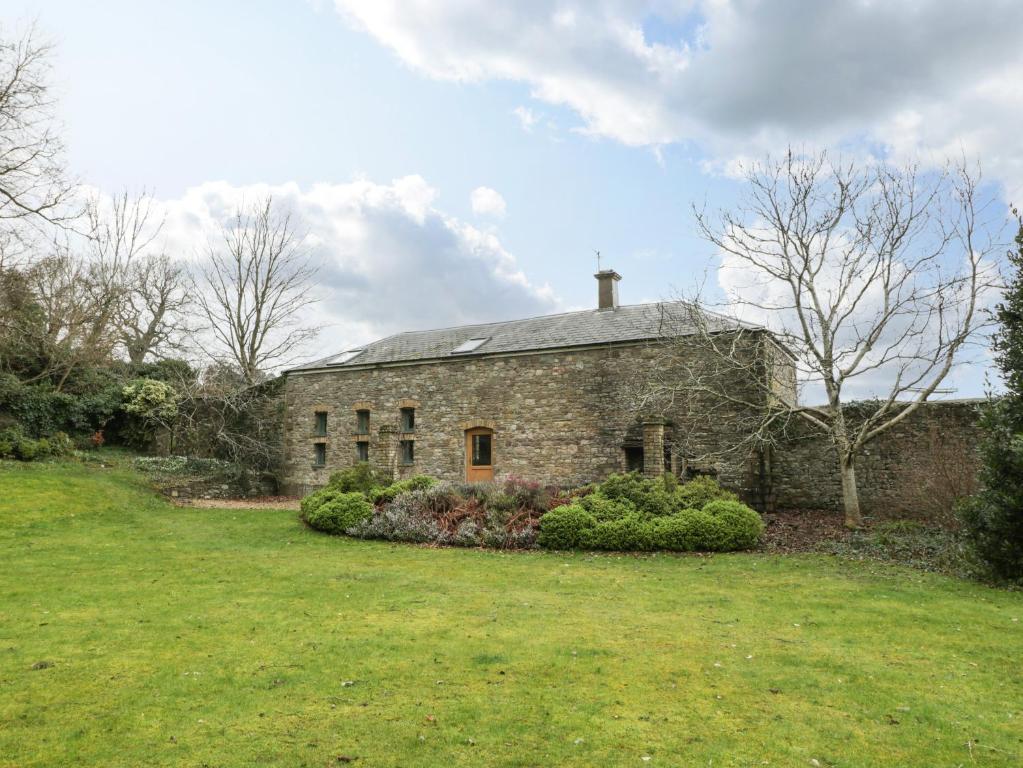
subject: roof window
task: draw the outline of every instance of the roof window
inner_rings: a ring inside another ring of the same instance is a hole
[[[343,352],[328,361],[326,365],[340,365],[348,362],[363,352],[364,348],[359,348]]]
[[[452,350],[450,354],[455,354],[468,353],[474,351],[488,341],[489,337],[475,337],[464,342]]]

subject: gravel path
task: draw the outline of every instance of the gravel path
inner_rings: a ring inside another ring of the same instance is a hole
[[[201,499],[177,500],[178,505],[201,508],[224,509],[242,509],[265,510],[275,509],[298,510],[300,500],[296,497],[281,497],[259,497],[240,499]]]

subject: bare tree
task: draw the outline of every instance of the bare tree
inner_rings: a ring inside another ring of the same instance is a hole
[[[182,349],[188,328],[185,311],[190,304],[187,273],[183,266],[162,253],[152,252],[165,222],[155,214],[152,195],[144,190],[134,196],[126,190],[107,199],[97,195],[89,200],[86,208],[89,236],[91,279],[94,303],[106,322],[113,325],[119,343],[133,365],[141,363],[149,356],[160,356],[169,351]]]
[[[8,35],[8,30],[0,29],[0,222],[11,224],[22,221],[61,222],[78,215],[66,206],[74,191],[74,186],[65,175],[63,142],[55,127],[54,104],[49,85],[51,46],[39,40],[36,28],[32,26],[18,38]]]
[[[246,209],[240,206],[229,226],[223,227],[220,241],[209,244],[205,260],[195,277],[196,300],[209,323],[214,342],[213,355],[233,361],[249,384],[258,383],[268,370],[289,360],[299,347],[318,333],[318,328],[300,325],[300,310],[314,302],[313,280],[317,272],[293,227],[290,214],[277,212],[270,196]]]
[[[34,346],[40,351],[41,363],[39,371],[26,381],[51,379],[59,392],[74,371],[82,365],[106,362],[111,356],[115,340],[101,293],[93,283],[93,274],[88,264],[65,243],[56,242],[48,255],[36,261],[26,272],[42,321],[39,325],[25,326],[21,332],[33,335]]]
[[[10,312],[0,306],[0,321],[10,339],[12,334],[22,339],[21,347],[35,350],[36,368],[27,380],[51,379],[59,391],[74,371],[82,366],[109,363],[118,345],[124,345],[133,361],[170,337],[172,323],[168,313],[183,304],[185,291],[182,270],[147,252],[159,230],[159,223],[151,223],[151,200],[146,193],[134,197],[125,192],[110,199],[93,198],[86,204],[85,217],[89,235],[84,239],[70,229],[59,229],[44,256],[27,262],[20,270],[9,266],[6,271],[18,274],[32,295],[32,311]]]
[[[160,233],[164,221],[153,218],[153,198],[144,190],[136,195],[124,191],[109,198],[96,194],[87,201],[85,215],[88,227],[88,238],[90,279],[88,285],[95,310],[99,313],[97,320],[104,325],[111,324],[122,309],[129,291],[130,277],[139,259],[147,253]]]
[[[826,152],[804,157],[790,151],[782,160],[757,163],[747,169],[745,190],[738,209],[712,216],[696,210],[697,228],[722,254],[721,272],[732,314],[766,325],[767,329],[743,323],[723,334],[720,315],[702,309],[699,295],[679,304],[676,317],[666,325],[684,324],[686,355],[715,362],[672,381],[655,384],[654,389],[711,393],[725,404],[761,414],[746,428],[753,439],[764,440],[796,419],[828,435],[836,451],[847,526],[858,527],[862,521],[856,478],[856,458],[870,441],[907,418],[938,389],[988,320],[979,305],[997,281],[991,259],[996,247],[977,188],[979,176],[962,163],[933,174],[922,173],[914,166],[866,165],[832,160]],[[822,390],[825,403],[817,406],[802,405],[786,379],[793,366],[803,388]],[[875,396],[852,412],[844,406],[856,391]],[[669,343],[666,354],[677,357],[683,350]],[[760,343],[770,355],[746,353]],[[681,329],[665,336],[682,338]]]
[[[162,358],[173,352],[181,352],[187,347],[187,339],[193,331],[188,319],[188,311],[193,302],[188,290],[188,273],[184,266],[164,254],[144,256],[134,261],[127,274],[123,296],[116,313],[115,324],[120,344],[133,365],[140,364],[150,357]]]

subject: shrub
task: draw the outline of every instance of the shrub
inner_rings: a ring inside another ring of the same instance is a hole
[[[38,442],[29,438],[22,437],[14,444],[14,453],[17,458],[23,461],[32,461],[39,457],[39,446]]]
[[[110,421],[120,409],[122,385],[112,373],[77,382],[76,386],[61,392],[54,391],[51,385],[44,383],[24,384],[11,374],[0,374],[0,412],[9,416],[20,425],[28,436],[50,435],[62,430],[74,433],[88,431]]]
[[[449,539],[428,511],[430,504],[429,496],[436,494],[437,488],[410,492],[398,495],[392,503],[377,508],[369,519],[352,527],[349,531],[350,535],[362,538],[421,543],[429,542],[440,543],[450,543]]]
[[[694,524],[693,514],[697,510],[688,510],[672,515],[654,519],[651,523],[651,531],[658,549],[683,552],[695,551],[700,548],[701,541],[699,537],[700,524]]]
[[[666,489],[663,480],[653,480],[645,478],[637,473],[629,473],[622,475],[612,475],[599,485],[598,492],[611,500],[629,500],[640,513],[653,517],[666,515],[672,512],[672,497]]]
[[[74,441],[64,432],[58,432],[49,438],[49,451],[51,456],[66,456],[70,454],[74,451],[75,447]]]
[[[501,487],[503,496],[508,499],[510,508],[534,510],[542,513],[549,509],[559,494],[556,488],[549,486],[544,486],[536,482],[524,480],[513,476],[508,478]]]
[[[540,520],[540,528],[536,543],[547,549],[564,550],[584,548],[590,544],[590,535],[597,524],[593,516],[578,503],[560,506],[546,513]]]
[[[376,490],[390,484],[367,462],[359,462],[353,466],[334,473],[330,476],[328,487],[343,492],[359,492],[368,496]]]
[[[592,548],[613,551],[647,551],[657,548],[652,520],[638,513],[631,513],[624,516],[599,523],[589,534],[589,543]]]
[[[71,453],[74,449],[73,441],[63,432],[59,432],[48,438],[33,439],[25,435],[20,425],[15,425],[0,431],[0,458],[16,458],[23,461],[31,461],[51,457],[59,457]]]
[[[712,516],[721,523],[723,536],[720,549],[726,551],[745,549],[755,546],[764,530],[764,524],[759,514],[754,510],[738,501],[728,500],[719,500],[709,502],[704,506],[702,511]]]
[[[464,484],[440,483],[429,477],[428,481],[419,478],[413,485],[427,486],[398,493],[390,501],[377,504],[372,518],[350,529],[348,534],[359,537],[414,542],[428,542],[461,546],[484,546],[496,548],[535,546],[536,526],[541,513],[519,507],[515,496],[504,491],[501,486],[493,484]]]
[[[20,425],[12,425],[0,431],[0,458],[16,458],[16,449],[19,442],[24,439],[24,435],[21,429]]]
[[[727,534],[725,521],[704,510],[695,510],[689,509],[676,514],[680,521],[679,530],[683,542],[688,544],[687,551],[726,551]]]
[[[597,522],[610,521],[637,512],[635,504],[627,498],[611,499],[607,497],[602,493],[598,492],[583,496],[577,503],[593,516]]]
[[[622,515],[598,521],[580,502],[553,510],[541,518],[538,543],[546,549],[568,549],[589,548],[611,551],[730,551],[754,546],[763,530],[763,524],[755,511],[736,501],[714,501],[703,510],[687,509],[671,515],[650,517],[634,509]]]
[[[418,490],[424,490],[437,485],[439,481],[432,477],[424,475],[418,475],[396,482],[384,488],[375,489],[368,494],[371,501],[375,504],[391,503],[399,494]]]
[[[1023,216],[1014,208],[1018,226],[1014,246],[1007,255],[1011,270],[1003,301],[996,308],[998,327],[993,339],[996,360],[1005,382],[1005,395],[985,409],[981,422],[985,435],[981,445],[982,467],[980,475],[982,491],[961,505],[959,513],[969,553],[984,572],[997,580],[1023,583]]]
[[[737,495],[730,491],[721,488],[719,484],[713,478],[706,476],[699,476],[682,485],[674,492],[673,497],[678,509],[703,509],[705,505],[711,502],[720,500],[725,501],[739,501]]]
[[[1004,400],[988,405],[980,421],[986,433],[980,448],[983,461],[981,472],[982,491],[958,505],[957,511],[969,554],[976,567],[982,574],[1000,581],[1023,581],[1023,396],[1016,398],[1009,396]]]
[[[303,518],[312,513],[321,506],[326,503],[336,499],[346,492],[327,486],[308,495],[301,500],[300,504],[300,508]]]
[[[991,577],[995,580],[1008,582],[1023,581],[1023,498],[986,488],[979,494],[966,499],[958,505],[957,512],[967,546],[968,553],[979,575]]]
[[[315,507],[308,511],[303,510],[302,516],[307,525],[317,530],[333,534],[341,534],[367,521],[372,517],[374,509],[362,493],[354,492],[338,493]]]

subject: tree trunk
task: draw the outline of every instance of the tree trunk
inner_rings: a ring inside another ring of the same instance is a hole
[[[840,468],[842,487],[842,493],[846,527],[852,529],[861,527],[862,521],[855,470],[854,458],[843,453],[840,458]]]

